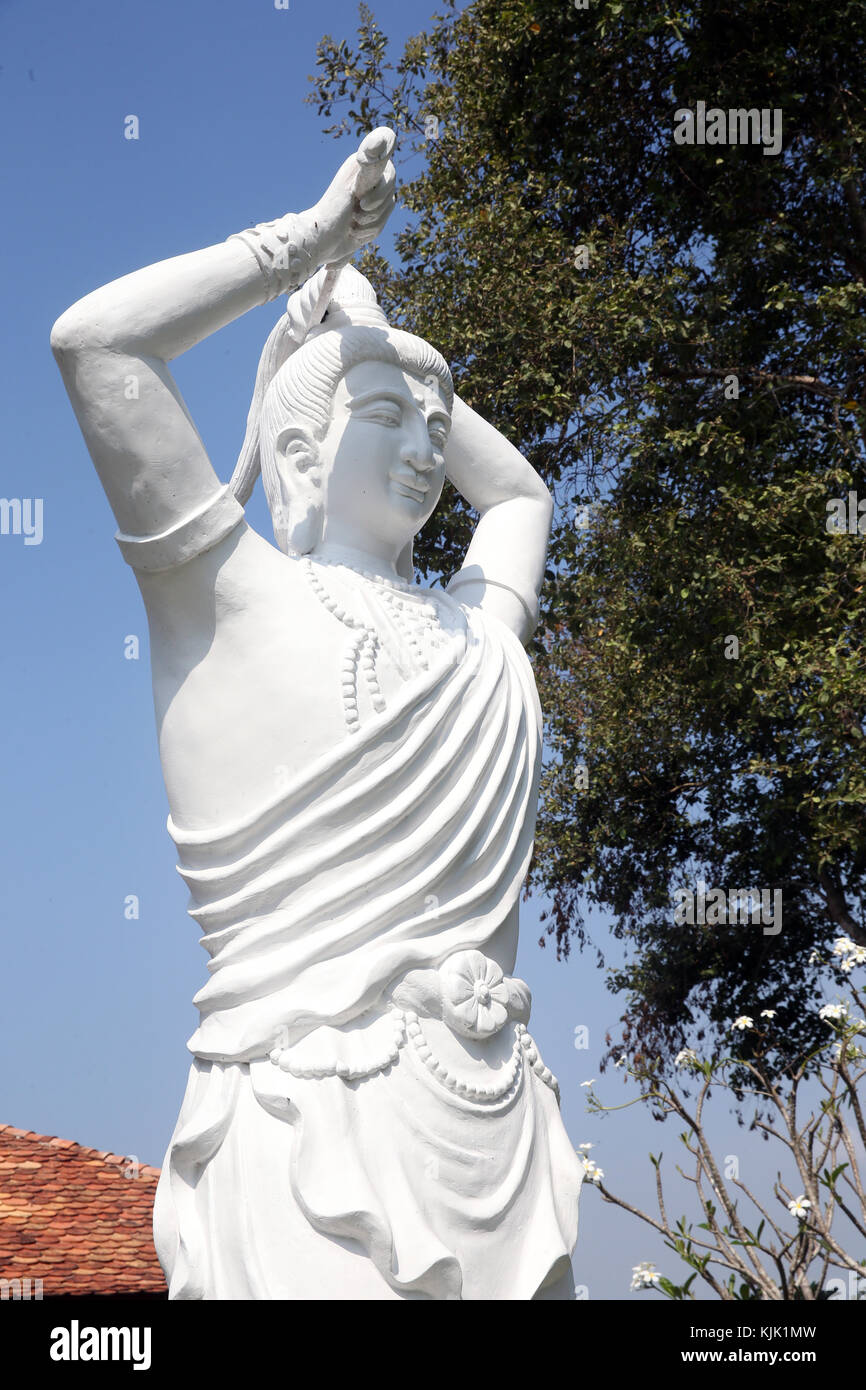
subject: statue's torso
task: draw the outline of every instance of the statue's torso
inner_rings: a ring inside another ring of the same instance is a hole
[[[196,1058],[176,1137],[166,1157],[155,1215],[156,1238],[175,1298],[325,1296],[350,1274],[336,1263],[350,1238],[361,1297],[530,1298],[548,1276],[567,1277],[582,1169],[556,1113],[555,1085],[527,1031],[529,990],[511,977],[516,952],[517,898],[530,854],[540,755],[539,717],[531,673],[516,638],[502,626],[446,596],[384,589],[359,574],[289,559],[247,531],[222,552],[197,557],[203,568],[142,586],[148,604],[160,748],[181,868],[209,956],[208,980],[196,996],[201,1022],[189,1045]],[[285,1275],[303,1258],[304,1289]],[[350,1136],[336,1152],[332,1135]]]
[[[201,556],[193,564],[219,566],[208,584],[180,571],[144,588],[150,619],[154,695],[162,765],[173,821],[191,827],[205,827],[236,819],[260,807],[319,758],[376,717],[431,660],[438,660],[459,637],[436,595],[416,588],[410,594],[331,566],[311,565],[286,556],[248,530],[228,558]],[[367,637],[358,660],[352,660],[352,646]],[[371,653],[370,635],[379,640]]]

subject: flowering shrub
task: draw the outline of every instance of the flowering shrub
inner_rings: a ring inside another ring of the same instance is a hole
[[[846,1286],[842,1279],[828,1277],[833,1270],[846,1273],[850,1298],[866,1298],[866,1184],[859,1169],[866,1140],[866,1122],[860,1094],[866,1071],[864,1001],[851,976],[855,967],[866,964],[866,949],[843,936],[834,943],[831,961],[851,997],[826,1004],[817,1012],[828,1028],[827,1043],[772,1074],[766,1060],[774,1045],[771,1031],[776,1010],[764,1009],[734,1019],[731,1032],[750,1035],[749,1054],[701,1059],[693,1048],[683,1048],[675,1058],[675,1067],[698,1084],[693,1103],[661,1075],[658,1061],[619,1059],[642,1089],[632,1104],[646,1101],[665,1116],[672,1113],[686,1124],[681,1140],[694,1161],[693,1183],[705,1218],[696,1228],[682,1216],[673,1224],[667,1216],[660,1157],[649,1156],[655,1170],[659,1215],[654,1218],[607,1190],[603,1172],[580,1145],[588,1179],[598,1187],[604,1200],[627,1210],[665,1236],[665,1243],[693,1272],[679,1285],[645,1261],[633,1267],[631,1290],[654,1288],[673,1301],[695,1297],[691,1285],[700,1277],[723,1300],[827,1299]],[[786,1146],[803,1190],[794,1195],[778,1175],[769,1198],[754,1194],[738,1176],[722,1176],[704,1129],[704,1107],[713,1087],[734,1092],[740,1102],[745,1094],[739,1082],[733,1088],[729,1074],[745,1067],[752,1084],[747,1091],[756,1105],[752,1125]],[[819,1088],[818,1100],[805,1120],[799,1112],[805,1082]],[[589,1109],[600,1113],[608,1109],[595,1096],[590,1082]],[[849,1248],[853,1242],[862,1254],[859,1261]],[[844,1221],[844,1235],[835,1229]]]

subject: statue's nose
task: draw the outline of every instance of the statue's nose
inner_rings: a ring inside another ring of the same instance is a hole
[[[433,447],[425,426],[423,432],[419,431],[407,443],[402,452],[402,459],[420,472],[429,472],[435,465]]]

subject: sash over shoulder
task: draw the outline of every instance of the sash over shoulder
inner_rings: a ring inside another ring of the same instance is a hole
[[[287,1048],[321,1025],[341,1025],[371,1009],[390,984],[412,970],[437,967],[455,951],[484,947],[515,906],[532,851],[540,758],[540,714],[531,669],[519,641],[501,624],[440,594],[436,598],[454,618],[453,639],[431,669],[407,681],[394,705],[337,746],[256,814],[214,830],[183,830],[168,821],[179,853],[179,870],[191,891],[190,913],[203,929],[210,978],[195,998],[202,1020],[188,1047],[201,1059],[243,1061],[267,1055],[279,1040]]]

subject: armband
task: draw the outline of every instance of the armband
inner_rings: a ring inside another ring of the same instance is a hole
[[[475,575],[459,572],[451,579],[446,587],[448,592],[467,584],[483,584],[487,586],[500,588],[512,595],[519,603],[525,612],[529,625],[530,632],[534,631],[538,623],[539,613],[539,606],[537,597],[533,595],[532,606],[528,604],[524,596],[511,586],[501,581],[495,580],[481,573]]]
[[[244,517],[244,510],[228,485],[224,485],[205,505],[188,517],[158,535],[143,537],[117,532],[114,536],[124,558],[131,567],[141,572],[155,572],[166,571],[183,564],[214,546],[232,531]]]

